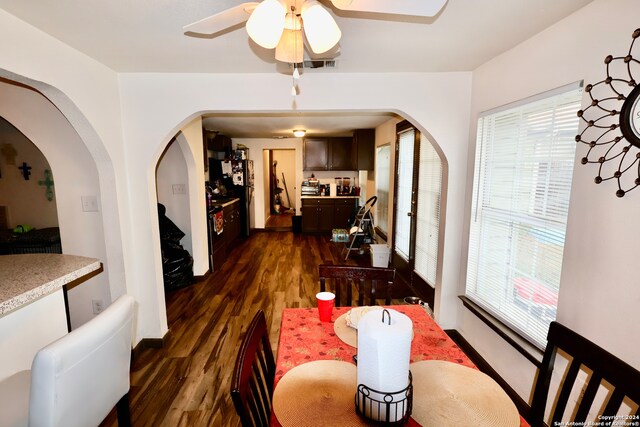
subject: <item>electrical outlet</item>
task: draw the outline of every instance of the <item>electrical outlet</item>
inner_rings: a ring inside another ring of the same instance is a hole
[[[103,300],[99,299],[94,299],[93,301],[92,299],[93,312],[94,314],[98,314],[102,312],[104,309],[104,305]]]

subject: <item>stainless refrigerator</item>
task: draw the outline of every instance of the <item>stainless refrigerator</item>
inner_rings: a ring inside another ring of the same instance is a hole
[[[253,195],[254,185],[254,173],[252,160],[221,160],[209,158],[209,182],[211,186],[215,186],[216,181],[219,180],[227,191],[226,197],[236,197],[240,199],[241,227],[241,235],[248,238],[250,231],[250,208]]]

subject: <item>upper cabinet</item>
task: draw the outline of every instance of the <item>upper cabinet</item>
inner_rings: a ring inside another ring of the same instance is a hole
[[[375,129],[364,129],[354,131],[354,137],[330,137],[304,138],[304,170],[314,171],[365,170],[372,170],[373,168],[375,133]]]
[[[355,170],[354,158],[353,141],[352,137],[335,137],[333,138],[328,138],[329,152],[329,164],[328,170]]]
[[[358,129],[354,131],[353,141],[354,149],[356,153],[356,170],[374,170],[375,136],[375,129]]]
[[[329,160],[329,144],[327,138],[305,138],[303,146],[304,166],[304,170],[318,171],[323,170],[328,170]]]

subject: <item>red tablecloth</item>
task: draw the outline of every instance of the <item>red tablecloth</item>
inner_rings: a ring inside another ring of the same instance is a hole
[[[277,355],[275,380],[274,387],[277,387],[278,381],[293,367],[315,360],[336,360],[352,362],[357,350],[341,341],[334,332],[333,323],[324,323],[319,321],[317,308],[305,308],[303,309],[285,309],[282,318]],[[446,334],[425,311],[420,305],[397,305],[390,307],[409,316],[413,323],[414,337],[411,348],[411,363],[426,360],[439,360],[450,361],[474,368],[476,367],[463,352]],[[349,307],[334,308],[332,319],[336,319],[350,309]],[[281,426],[273,413],[270,424],[275,427]],[[408,426],[419,426],[417,422],[410,420]],[[525,427],[529,425],[521,417],[521,427]]]

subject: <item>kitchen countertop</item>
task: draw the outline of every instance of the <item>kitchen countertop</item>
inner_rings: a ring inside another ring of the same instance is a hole
[[[223,200],[213,199],[212,201],[212,205],[215,206],[219,206],[223,208],[230,205],[235,202],[241,200],[238,198],[230,198],[228,199],[221,199]]]
[[[88,274],[101,268],[101,263],[97,259],[79,256],[58,254],[27,254],[23,255],[0,255],[0,317],[5,315],[41,297],[51,293],[61,288],[65,285]]]
[[[334,195],[330,196],[320,196],[322,195],[316,196],[304,195],[300,197],[303,199],[315,198],[330,199],[347,199],[351,198],[352,199],[356,199],[360,197],[361,196],[351,196],[353,195],[347,196],[338,196]]]

